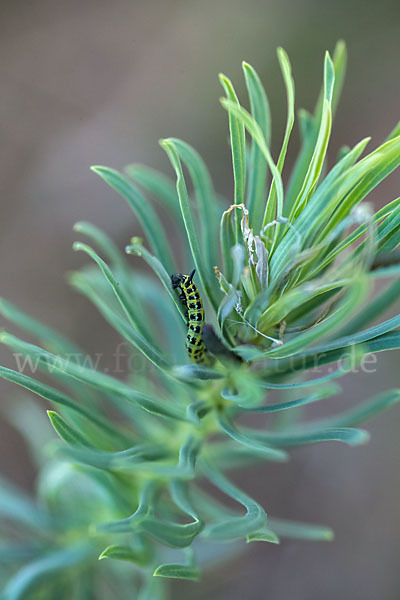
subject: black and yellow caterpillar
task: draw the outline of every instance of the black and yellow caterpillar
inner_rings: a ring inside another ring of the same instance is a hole
[[[210,365],[214,362],[208,353],[203,340],[202,334],[204,323],[204,310],[200,294],[196,285],[193,281],[195,270],[189,275],[185,274],[175,274],[171,275],[172,288],[180,290],[179,298],[183,306],[187,308],[185,315],[187,318],[187,324],[188,330],[186,340],[186,348],[189,356],[196,364],[204,366]]]

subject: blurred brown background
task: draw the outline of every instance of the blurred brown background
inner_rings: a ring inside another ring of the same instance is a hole
[[[266,86],[272,106],[275,155],[280,143],[285,119],[286,99],[274,51],[281,44],[290,54],[296,85],[296,106],[313,109],[322,76],[323,53],[341,37],[348,43],[349,59],[347,80],[335,125],[330,157],[343,144],[352,144],[369,134],[377,146],[399,118],[400,79],[399,74],[400,4],[396,1],[247,0],[163,1],[116,0],[28,1],[0,1],[0,140],[1,148],[0,175],[0,293],[36,317],[61,329],[90,352],[110,351],[117,338],[87,302],[66,286],[63,273],[80,265],[83,258],[72,253],[73,223],[85,219],[105,229],[122,247],[139,229],[126,205],[88,170],[91,163],[121,167],[130,162],[143,162],[171,174],[167,159],[157,142],[159,138],[172,135],[189,141],[206,157],[218,191],[231,199],[232,185],[226,114],[217,101],[222,94],[217,75],[221,70],[231,77],[245,102],[241,60],[254,64]],[[284,543],[278,547],[254,543],[246,555],[221,571],[211,572],[201,584],[176,584],[173,589],[173,598],[306,600],[361,599],[397,600],[400,596],[400,529],[399,408],[367,425],[373,436],[369,446],[353,449],[332,443],[294,451],[292,462],[285,466],[263,466],[237,476],[272,515],[331,524],[337,533],[333,544]],[[0,471],[24,487],[32,487],[35,475],[20,436],[2,421],[0,432]],[[344,404],[361,399],[385,387],[399,385],[398,353],[380,356],[376,375],[347,377]],[[374,202],[384,203],[399,195],[399,177],[397,173],[373,195]],[[16,389],[1,384],[1,403],[11,402]],[[0,364],[13,366],[9,351],[0,347]]]

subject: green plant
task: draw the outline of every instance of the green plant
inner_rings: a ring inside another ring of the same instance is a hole
[[[400,315],[370,326],[399,296],[400,197],[376,212],[362,200],[400,164],[400,125],[377,149],[360,159],[369,139],[341,151],[336,164],[328,172],[326,155],[333,116],[341,90],[346,62],[344,43],[339,43],[332,58],[325,56],[323,87],[314,114],[299,111],[301,148],[287,186],[283,187],[282,172],[294,118],[294,89],[288,57],[281,48],[277,51],[287,94],[287,125],[277,162],[270,155],[270,117],[267,96],[253,67],[243,63],[251,110],[243,109],[228,78],[220,76],[226,96],[221,102],[228,112],[234,177],[234,204],[228,208],[216,193],[203,160],[188,144],[174,138],[161,141],[176,173],[176,187],[167,177],[140,165],[127,166],[125,175],[103,166],[92,169],[129,202],[147,239],[133,238],[126,252],[145,261],[153,273],[149,276],[131,269],[130,263],[107,236],[89,223],[77,223],[75,230],[89,239],[100,251],[80,242],[73,247],[88,254],[95,264],[69,276],[72,285],[91,300],[106,319],[132,347],[134,355],[146,357],[136,372],[129,372],[124,381],[80,363],[81,349],[2,299],[0,313],[39,339],[41,348],[3,332],[1,338],[25,363],[54,378],[55,388],[19,370],[0,368],[0,376],[46,399],[57,411],[48,411],[49,420],[61,440],[49,439],[40,411],[27,404],[13,418],[26,435],[40,467],[37,503],[3,481],[0,493],[0,513],[10,521],[2,530],[5,542],[0,549],[2,579],[4,600],[107,597],[111,588],[116,598],[163,598],[166,578],[198,579],[209,544],[224,540],[279,542],[279,537],[298,537],[308,540],[331,540],[330,528],[267,518],[264,508],[231,482],[225,471],[260,461],[286,461],[288,446],[333,440],[355,445],[368,441],[368,433],[355,426],[400,400],[400,390],[391,390],[341,414],[313,422],[300,422],[301,407],[338,393],[337,379],[348,371],[350,358],[358,364],[368,353],[400,348]],[[194,269],[206,307],[205,343],[216,362],[206,367],[190,364],[185,352],[185,310],[171,284],[170,274]],[[172,214],[184,251],[179,261],[174,256],[161,221],[145,197],[148,193]],[[228,508],[201,484],[204,480],[237,502],[240,510]],[[242,415],[259,418],[265,414],[268,425],[256,428],[236,422]],[[390,283],[370,299],[374,284],[385,277]],[[267,393],[277,389],[284,397],[271,405]],[[336,367],[315,377],[315,368],[329,364]],[[276,422],[271,413],[282,411],[291,416]],[[194,187],[190,199],[183,166]],[[117,416],[109,419],[109,406]]]

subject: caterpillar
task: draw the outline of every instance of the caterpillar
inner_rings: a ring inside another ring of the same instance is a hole
[[[186,347],[188,354],[192,361],[199,365],[211,365],[213,361],[208,353],[203,340],[202,334],[204,323],[204,310],[200,294],[196,285],[193,280],[195,269],[189,275],[185,274],[174,274],[170,276],[173,290],[179,289],[180,293],[179,298],[183,306],[187,308],[185,315],[187,318],[187,326],[188,328],[186,340]]]

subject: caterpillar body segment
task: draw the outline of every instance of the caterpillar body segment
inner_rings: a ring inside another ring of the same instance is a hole
[[[204,323],[204,310],[200,294],[196,285],[193,281],[194,269],[190,275],[184,274],[175,274],[171,275],[172,288],[180,291],[179,298],[182,304],[188,310],[185,314],[187,321],[187,326],[186,347],[188,354],[192,361],[199,365],[204,366],[210,365],[214,362],[208,353],[203,340],[202,334]]]

